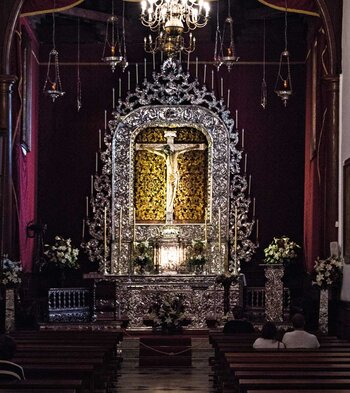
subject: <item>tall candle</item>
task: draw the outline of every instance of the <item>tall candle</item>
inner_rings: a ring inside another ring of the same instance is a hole
[[[182,64],[182,53],[180,50],[179,57],[179,62],[181,66]]]
[[[104,211],[104,243],[104,257],[106,260],[107,256],[107,238],[106,234],[107,230],[107,209],[105,206]]]
[[[214,70],[212,70],[211,75],[211,87],[213,91],[214,89]]]
[[[136,210],[134,207],[133,212],[133,240],[135,246],[136,240]]]
[[[84,242],[85,236],[85,219],[83,219],[82,222],[82,239]]]
[[[229,109],[230,105],[230,89],[228,89],[227,94],[227,106]]]
[[[196,57],[196,61],[195,66],[196,67],[195,70],[195,78],[198,79],[198,57]]]
[[[101,129],[99,129],[98,140],[98,146],[99,150],[101,150],[102,144],[102,136]]]
[[[131,86],[130,71],[128,71],[128,91],[130,91]]]
[[[121,98],[121,90],[122,86],[121,79],[120,77],[118,80],[118,88],[119,92],[118,90],[118,96],[120,100]]]
[[[248,195],[250,195],[251,191],[251,175],[249,175],[248,188]]]
[[[90,216],[89,215],[89,198],[90,197],[86,196],[86,217]]]
[[[114,110],[115,106],[115,88],[112,88],[112,107]]]
[[[219,252],[221,256],[221,210],[219,207],[218,214],[218,238]]]
[[[204,234],[205,242],[207,242],[207,209],[205,209],[205,219]]]
[[[245,140],[245,131],[243,127],[242,132],[242,137],[241,135],[242,141],[242,150],[244,150],[245,142],[244,144]]]
[[[161,63],[163,63],[164,52],[162,50],[161,53]]]
[[[235,128],[238,129],[238,111],[236,108],[235,114],[235,118],[236,122],[235,120],[236,125],[235,123]]]
[[[138,86],[139,81],[138,80],[138,64],[137,62],[135,66],[136,80],[136,85]]]
[[[147,71],[146,66],[147,68],[147,62],[145,57],[144,59],[144,79],[147,79]]]
[[[98,173],[98,161],[99,159],[98,152],[96,152],[95,168],[95,172]]]
[[[104,113],[104,127],[106,131],[107,128],[107,110],[105,110]]]
[[[187,73],[189,73],[190,58],[190,52],[188,52],[187,61]]]
[[[237,250],[237,246],[238,228],[238,215],[237,206],[235,206],[235,211],[234,224],[235,228],[234,235],[234,246],[235,260],[235,264],[236,262]]]
[[[255,196],[253,199],[253,217],[255,217],[256,209],[255,202],[256,204],[255,200]]]
[[[244,173],[248,172],[247,171],[247,153],[245,154],[244,167]]]
[[[205,63],[204,67],[204,71],[203,82],[204,85],[206,82],[206,78],[207,66]]]
[[[257,218],[256,223],[256,242],[258,242],[259,236],[259,221]]]
[[[155,71],[155,52],[153,52],[153,56],[151,57],[153,57],[152,62],[153,60],[153,71]]]
[[[221,76],[221,98],[223,98],[223,79]]]
[[[93,196],[94,186],[94,178],[92,174],[91,176],[91,196]]]
[[[120,208],[119,223],[119,254],[121,254],[122,242],[122,207]]]

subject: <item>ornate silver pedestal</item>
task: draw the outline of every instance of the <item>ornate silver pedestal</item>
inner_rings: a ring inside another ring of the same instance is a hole
[[[328,307],[329,293],[328,289],[321,289],[320,292],[320,297],[319,318],[319,329],[322,333],[327,334],[328,332]]]
[[[265,265],[265,276],[267,280],[265,287],[265,315],[267,321],[279,322],[283,322],[283,285],[282,278],[284,274],[284,268],[282,264],[278,264],[274,265]]]
[[[176,295],[181,294],[184,298],[184,303],[186,316],[191,322],[188,327],[197,328],[206,327],[206,319],[209,318],[221,319],[224,315],[223,304],[224,293],[221,285],[216,284],[216,275],[191,275],[185,274],[163,275],[104,275],[96,273],[90,273],[83,277],[94,280],[94,288],[106,282],[111,282],[115,284],[115,319],[125,318],[129,318],[129,327],[141,327],[151,305],[156,301],[156,297],[168,294]],[[241,284],[231,285],[230,296],[230,305],[232,307],[240,303],[242,287]]]
[[[7,288],[5,292],[5,332],[8,333],[14,330],[15,328],[15,289],[11,288]]]

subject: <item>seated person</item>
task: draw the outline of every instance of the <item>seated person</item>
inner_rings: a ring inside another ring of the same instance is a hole
[[[232,311],[233,315],[233,319],[225,323],[223,330],[224,335],[225,334],[235,334],[252,333],[256,332],[253,326],[248,320],[244,318],[243,309],[243,308],[239,306],[235,306]]]
[[[261,337],[256,339],[254,343],[253,344],[253,348],[256,349],[264,349],[269,348],[276,349],[285,348],[285,346],[282,342],[278,341],[276,337],[277,335],[277,330],[276,325],[272,322],[266,322],[262,328]]]
[[[1,335],[0,338],[0,381],[22,380],[25,379],[24,372],[23,368],[17,364],[10,361],[14,356],[16,348],[16,344],[14,340],[10,337],[6,335]]]
[[[305,323],[305,319],[303,315],[298,313],[293,316],[292,321],[293,326],[294,330],[292,332],[288,332],[283,335],[282,342],[284,343],[286,348],[295,348],[316,349],[320,347],[319,342],[315,335],[309,333],[304,330]]]

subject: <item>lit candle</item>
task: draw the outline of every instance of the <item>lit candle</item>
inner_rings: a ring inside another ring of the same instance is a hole
[[[187,61],[187,72],[189,75],[189,71],[190,59],[190,52],[188,52]]]
[[[235,228],[234,235],[234,248],[235,258],[235,262],[236,264],[237,250],[237,246],[238,228],[238,215],[237,206],[235,206],[235,211],[234,224]]]
[[[89,198],[90,197],[86,196],[86,217],[90,216],[89,215]]]
[[[121,82],[121,78],[119,78],[118,83],[119,91],[118,94],[120,100],[121,98],[121,89],[122,85]]]
[[[138,80],[138,64],[137,62],[135,66],[136,80],[136,85],[138,86],[139,81]]]
[[[207,209],[205,209],[205,220],[204,233],[205,243],[207,243]]]
[[[85,219],[83,219],[82,222],[82,239],[84,242],[85,236]]]
[[[119,254],[121,254],[122,242],[122,207],[120,208],[119,223]]]
[[[115,88],[112,88],[112,107],[114,110],[115,106]]]
[[[99,150],[101,150],[102,144],[102,138],[101,129],[99,129],[99,132],[98,139],[99,137],[98,142],[98,146]]]
[[[104,257],[106,260],[107,256],[107,238],[106,234],[107,228],[107,209],[105,206],[104,211]]]
[[[236,108],[235,115],[235,124],[236,122],[235,127],[237,130],[238,128],[238,111]]]
[[[245,154],[244,167],[244,173],[248,172],[247,171],[247,153]]]
[[[244,150],[245,143],[244,145],[245,139],[245,131],[243,127],[242,132],[242,137],[241,135],[242,141],[242,150]]]
[[[249,175],[248,188],[248,195],[250,195],[251,189],[251,175]]]
[[[228,89],[227,94],[227,106],[229,109],[230,103],[230,89]]]
[[[93,182],[93,175],[91,175],[91,196],[93,196],[94,185]]]
[[[257,218],[256,223],[256,242],[258,242],[259,234],[259,221]]]
[[[219,252],[221,256],[221,210],[219,207],[218,214],[218,238]]]
[[[204,67],[204,71],[203,84],[207,83],[206,82],[206,78],[207,66],[205,63]]]
[[[107,110],[105,110],[104,113],[104,127],[106,131],[107,128]]]
[[[195,78],[198,79],[198,57],[196,57],[196,61],[195,68],[196,66],[195,71]]]
[[[211,75],[211,87],[213,91],[214,89],[214,70],[212,70]]]
[[[98,152],[96,152],[96,158],[95,162],[96,160],[95,165],[95,172],[98,173],[98,161],[99,159]]]
[[[223,79],[221,76],[221,98],[223,98]]]
[[[147,65],[146,58],[144,58],[144,79],[147,79],[147,70],[146,69]]]
[[[256,209],[255,203],[256,205],[255,196],[253,199],[253,217],[255,217]]]

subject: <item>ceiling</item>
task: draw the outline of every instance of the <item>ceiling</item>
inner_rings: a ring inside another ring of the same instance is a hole
[[[231,7],[231,14],[234,20],[235,42],[240,61],[261,61],[262,57],[264,18],[266,29],[266,61],[278,61],[279,55],[284,47],[284,13],[265,6],[256,0],[229,0]],[[80,23],[80,40],[82,55],[83,56],[84,46],[96,43],[104,44],[105,22],[111,13],[111,1],[105,0],[85,0],[82,4],[70,10],[56,14],[56,44],[58,48],[64,45],[76,45],[78,40],[78,19]],[[129,59],[139,61],[145,54],[142,49],[144,37],[151,32],[140,23],[140,2],[129,1],[124,3],[125,7],[125,23],[127,50]],[[219,17],[221,30],[227,14],[227,0],[211,1],[210,20],[204,28],[193,31],[197,41],[196,55],[202,60],[208,61],[212,60],[215,40],[215,33],[217,25],[217,7],[219,7]],[[289,13],[288,18],[288,47],[291,53],[291,61],[304,61],[306,54],[306,42],[308,22],[312,17]],[[52,14],[47,14],[30,18],[40,43],[50,45],[52,44]],[[115,14],[122,18],[123,1],[115,0]]]

